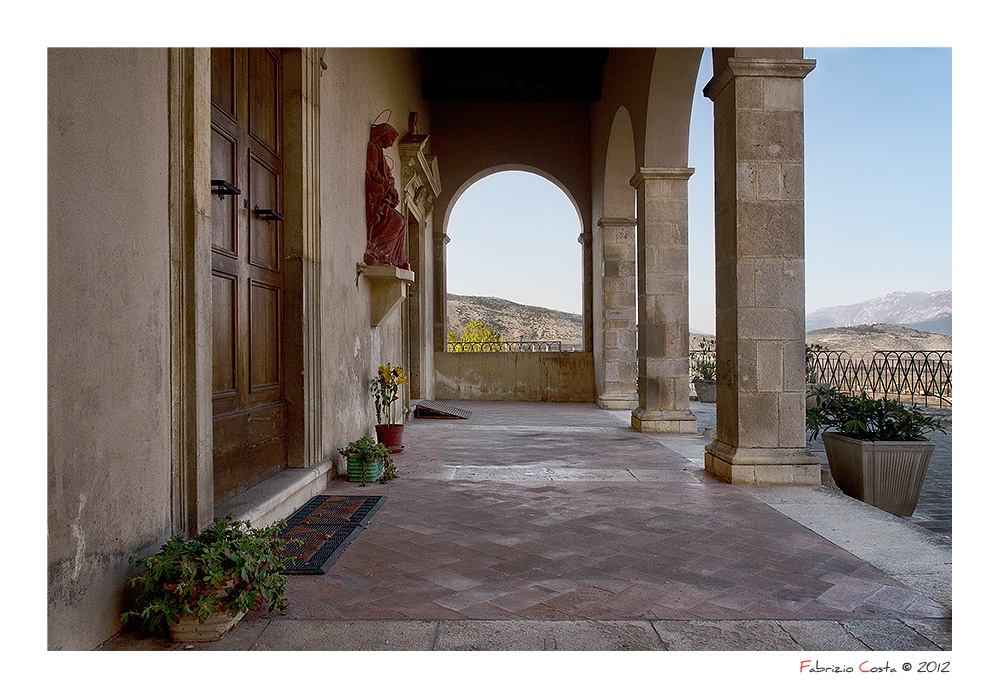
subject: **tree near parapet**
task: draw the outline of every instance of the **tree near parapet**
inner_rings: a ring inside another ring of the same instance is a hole
[[[476,351],[499,351],[499,343],[507,342],[498,330],[481,321],[470,321],[465,326],[460,337],[453,331],[448,331],[446,340],[450,343],[481,343],[480,348]],[[452,351],[464,351],[462,344],[457,344]]]

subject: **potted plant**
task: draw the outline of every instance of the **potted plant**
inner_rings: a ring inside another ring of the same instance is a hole
[[[379,442],[385,444],[393,454],[403,450],[402,440],[403,424],[392,422],[400,384],[406,383],[407,377],[402,367],[395,367],[390,363],[378,367],[378,375],[370,381],[370,386],[374,400],[377,417],[376,433]]]
[[[364,436],[350,443],[338,452],[347,460],[347,472],[349,480],[353,482],[360,482],[361,488],[369,482],[377,481],[384,483],[396,477],[397,473],[389,449],[385,444],[377,442],[370,437]]]
[[[229,514],[187,541],[180,534],[166,542],[158,553],[147,557],[131,557],[130,562],[143,570],[140,574],[128,580],[126,586],[135,593],[134,608],[121,615],[124,622],[135,620],[151,633],[168,635],[176,642],[197,642],[217,640],[237,623],[249,609],[258,607],[282,611],[286,610],[284,564],[279,554],[287,547],[301,543],[279,538],[285,523],[281,521],[261,529],[250,528],[249,522],[237,521]]]
[[[714,341],[701,340],[700,349],[695,352],[691,361],[692,379],[699,403],[716,403],[716,370],[715,347]]]
[[[941,420],[924,413],[920,408],[884,398],[875,400],[864,394],[856,396],[832,389],[818,388],[811,393],[818,399],[817,405],[807,410],[807,427],[813,440],[823,430],[823,441],[834,481],[844,493],[898,516],[910,516],[916,507],[929,461],[935,446],[924,434],[930,430],[943,430]]]

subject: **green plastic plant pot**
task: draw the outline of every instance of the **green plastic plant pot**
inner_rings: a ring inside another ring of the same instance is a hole
[[[348,479],[352,482],[376,482],[382,475],[384,465],[382,461],[365,463],[359,456],[351,455],[347,457],[347,465]]]

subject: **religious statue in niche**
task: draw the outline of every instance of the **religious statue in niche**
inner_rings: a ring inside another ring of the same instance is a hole
[[[366,191],[367,247],[364,257],[365,265],[389,265],[409,270],[410,266],[405,256],[406,219],[395,209],[399,202],[399,196],[384,149],[392,146],[399,134],[387,123],[372,125],[367,151]]]

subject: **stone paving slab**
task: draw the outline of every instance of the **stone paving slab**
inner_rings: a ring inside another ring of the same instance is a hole
[[[638,651],[839,651],[950,650],[950,624],[891,620],[835,621],[754,620],[642,621],[527,621],[523,620],[473,621],[466,620],[416,621],[367,620],[361,621],[301,620],[279,618],[245,620],[218,642],[184,644],[155,639],[137,639],[122,635],[102,644],[98,651],[246,651],[250,650],[307,651]]]
[[[441,623],[434,650],[459,651],[610,651],[641,650],[662,651],[666,649],[649,623],[635,622],[561,621],[500,621],[494,622],[472,621],[447,621]]]
[[[393,622],[363,621],[335,622],[315,620],[297,621],[286,619],[273,619],[248,650],[297,651],[382,651],[433,650],[437,624],[430,622]]]

